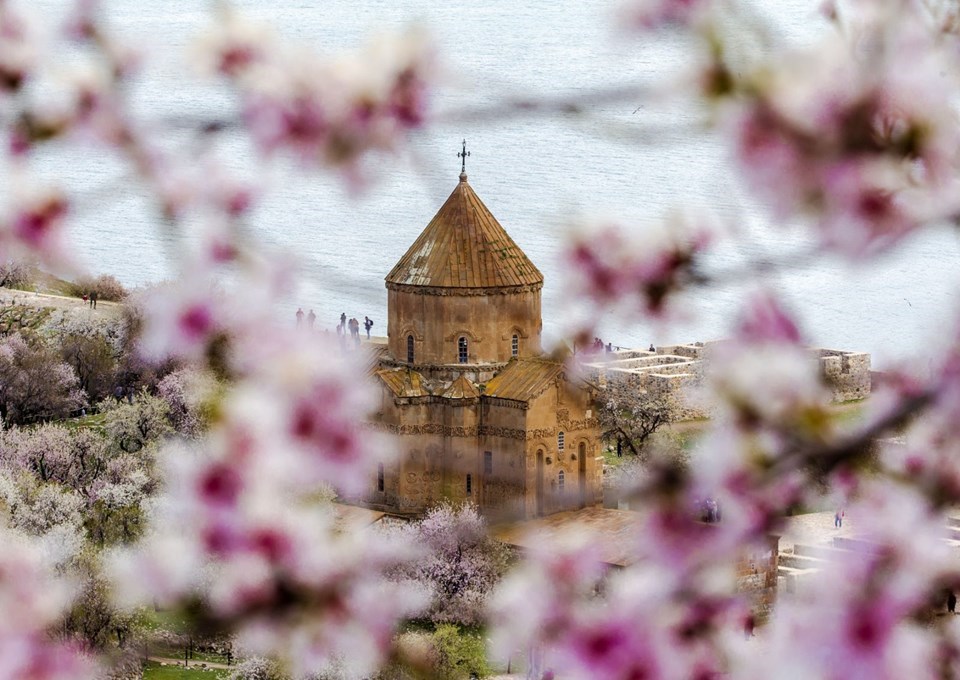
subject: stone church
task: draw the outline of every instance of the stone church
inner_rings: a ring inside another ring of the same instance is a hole
[[[388,292],[388,337],[373,371],[383,396],[371,425],[397,436],[402,453],[396,466],[380,467],[366,504],[376,509],[403,514],[418,514],[442,499],[473,502],[488,516],[503,519],[525,519],[602,503],[602,467],[599,428],[593,412],[591,388],[569,373],[563,362],[541,355],[541,294],[543,276],[485,206],[461,172],[457,186],[435,216],[385,279]]]

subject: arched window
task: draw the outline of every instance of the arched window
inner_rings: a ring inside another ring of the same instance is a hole
[[[557,446],[559,451],[563,451],[565,447],[565,434],[563,431],[559,431],[557,437]]]
[[[558,477],[557,481],[558,491],[563,494],[565,483],[565,474],[563,470],[558,471]]]
[[[472,475],[467,473],[466,478],[466,495],[468,496],[472,495]]]
[[[458,359],[459,363],[467,363],[468,359],[468,345],[466,337],[460,337],[458,341]]]
[[[378,492],[383,492],[385,487],[384,480],[384,468],[383,464],[378,464],[377,484],[377,488]]]
[[[579,451],[579,455],[581,459],[585,458],[586,454],[586,445],[583,441],[579,445],[578,449]]]
[[[519,337],[517,334],[513,334],[511,342],[511,355],[515,357],[519,355]]]
[[[406,344],[407,354],[407,363],[414,363],[414,338],[412,334],[407,336]]]

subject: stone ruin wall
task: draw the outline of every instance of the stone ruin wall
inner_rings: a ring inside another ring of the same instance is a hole
[[[870,366],[870,355],[866,353],[857,353],[832,350],[818,349],[821,374],[832,391],[833,402],[841,402],[857,400],[866,398],[870,394],[872,380]]]
[[[590,379],[613,395],[630,397],[639,393],[663,394],[673,401],[673,419],[678,421],[708,418],[712,413],[700,393],[708,360],[706,356],[712,343],[697,343],[692,345],[674,345],[657,347],[655,353],[643,350],[619,350],[585,364]],[[819,363],[821,374],[835,404],[869,397],[871,387],[870,354],[864,353],[812,348],[811,352]]]
[[[662,394],[671,400],[673,420],[678,421],[705,418],[708,414],[697,397],[697,392],[702,380],[701,376],[693,373],[677,373],[673,375],[612,371],[606,375],[606,388],[613,397],[622,399],[641,393]]]
[[[737,591],[749,602],[751,611],[757,624],[761,624],[768,620],[776,602],[778,586],[779,537],[769,535],[765,546],[750,550],[738,560],[736,577]]]

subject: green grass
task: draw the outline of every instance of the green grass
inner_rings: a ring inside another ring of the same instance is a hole
[[[106,419],[106,414],[99,413],[97,414],[90,414],[80,417],[63,419],[60,424],[69,429],[80,429],[89,428],[104,431]]]
[[[862,399],[838,403],[840,404],[832,404],[830,409],[834,422],[840,425],[858,425],[863,421],[868,411],[869,399]]]
[[[604,465],[611,467],[618,467],[627,461],[629,456],[633,454],[625,453],[623,457],[617,457],[615,448],[611,450],[607,445],[603,445],[603,451]]]
[[[669,425],[663,427],[653,434],[646,444],[654,450],[667,453],[688,454],[692,451],[709,427],[710,420],[703,419],[692,421],[683,421]],[[617,467],[634,459],[634,455],[626,445],[623,446],[623,457],[617,457],[614,442],[604,444],[602,451],[605,465],[609,467]]]
[[[69,297],[79,297],[77,285],[72,282],[68,281],[44,272],[37,272],[33,284],[34,292],[44,293]]]
[[[231,671],[224,669],[204,669],[191,667],[186,669],[181,666],[162,666],[156,662],[150,661],[144,667],[143,680],[221,680],[228,677]]]

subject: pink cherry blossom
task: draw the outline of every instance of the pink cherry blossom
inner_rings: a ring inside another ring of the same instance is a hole
[[[202,358],[216,334],[224,331],[226,322],[224,315],[225,304],[220,296],[216,295],[209,284],[201,281],[190,280],[163,286],[148,292],[143,301],[144,321],[139,348],[148,359],[160,360],[170,357],[197,359]]]
[[[61,190],[52,187],[34,186],[25,186],[17,192],[0,229],[0,248],[4,248],[11,256],[35,258],[51,267],[63,269],[69,264],[65,242],[65,223],[69,210],[69,200]]]
[[[20,12],[12,4],[6,3],[0,9],[0,60],[0,91],[8,94],[19,90],[31,75],[39,59],[38,38],[34,18]]]
[[[375,152],[393,152],[407,132],[422,125],[427,116],[430,86],[435,75],[433,52],[425,36],[416,30],[399,35],[382,37],[357,54],[329,61],[303,49],[275,50],[262,59],[244,59],[244,69],[237,81],[243,100],[244,121],[257,144],[266,152],[286,151],[310,164],[320,163],[344,170],[348,178],[356,177],[364,157]]]
[[[227,7],[221,7],[216,21],[206,33],[198,37],[194,52],[202,71],[218,73],[230,78],[243,78],[254,65],[266,59],[277,48],[276,39],[268,25],[260,24],[249,20],[239,13]]]
[[[2,528],[4,549],[0,555],[0,678],[35,678],[39,680],[66,680],[70,678],[97,678],[94,666],[75,649],[53,640],[47,631],[54,625],[70,603],[73,593],[71,585],[64,580],[56,578],[50,564],[45,563],[39,551],[23,537]]]
[[[939,214],[950,214],[956,209],[952,199],[953,166],[957,144],[955,113],[948,95],[955,56],[935,42],[909,9],[899,23],[868,22],[857,32],[862,44],[871,40],[881,48],[861,56],[853,53],[854,47],[839,37],[830,38],[809,53],[787,55],[773,68],[758,74],[736,106],[731,125],[741,169],[753,189],[773,206],[778,217],[804,215],[813,219],[826,246],[854,256],[886,247]],[[914,65],[909,70],[901,67],[906,61]]]
[[[797,344],[800,340],[800,332],[792,316],[785,311],[777,300],[770,293],[758,293],[748,301],[748,305],[740,319],[737,331],[737,338],[752,344],[759,344],[765,342],[780,342],[788,344]]]
[[[620,19],[628,26],[648,30],[657,29],[667,25],[685,26],[694,22],[710,5],[710,0],[629,0],[620,9]]]
[[[671,301],[685,287],[698,280],[698,268],[703,252],[709,244],[711,230],[704,223],[685,218],[675,218],[646,229],[629,227],[611,222],[580,225],[564,253],[569,278],[566,284],[570,293],[589,304],[587,327],[595,323],[591,316],[602,309],[616,308],[630,315],[641,313],[659,317],[670,317]]]

